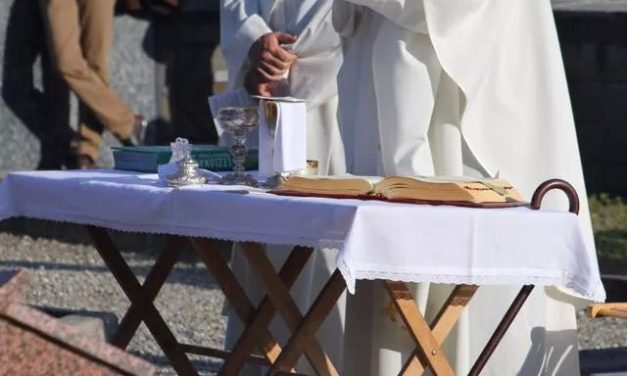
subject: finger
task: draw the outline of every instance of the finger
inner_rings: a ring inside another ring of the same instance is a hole
[[[289,44],[294,43],[297,41],[297,37],[293,35],[286,33],[280,32],[278,32],[275,34],[279,43],[284,44]]]
[[[262,82],[270,82],[277,81],[281,79],[282,79],[282,75],[275,75],[268,72],[263,69],[263,67],[258,67],[256,70],[257,73]]]
[[[283,61],[277,57],[276,57],[274,53],[270,51],[264,51],[261,55],[259,60],[258,65],[265,63],[277,69],[281,70],[285,70],[289,68],[291,61]],[[281,47],[276,47],[279,49]]]
[[[257,70],[257,74],[259,77],[260,82],[267,83],[275,82],[281,80],[283,77],[283,75],[275,75],[269,72],[265,71],[262,67],[258,67]]]
[[[289,66],[290,65],[295,61],[296,61],[298,57],[293,53],[288,51],[281,47],[277,47],[277,48],[272,50],[273,56]]]
[[[275,66],[265,61],[261,61],[258,66],[262,68],[268,73],[273,75],[274,76],[282,76],[287,72],[287,68],[278,68]]]
[[[263,84],[258,86],[257,90],[260,96],[272,96],[271,88],[270,85],[266,84]]]
[[[255,74],[257,78],[256,83],[257,84],[267,84],[276,81],[271,78],[271,76],[267,75],[265,76],[260,72],[256,69],[255,70]]]

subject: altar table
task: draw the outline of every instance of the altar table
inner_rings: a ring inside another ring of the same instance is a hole
[[[261,190],[238,186],[209,185],[168,188],[158,181],[156,175],[106,170],[87,171],[51,171],[10,173],[0,185],[0,220],[20,216],[86,225],[97,249],[132,303],[113,342],[122,349],[126,346],[143,320],[179,374],[196,374],[186,353],[226,358],[221,374],[235,374],[246,360],[268,365],[270,374],[289,372],[300,356],[305,355],[317,373],[327,375],[338,373],[315,338],[315,332],[344,290],[354,293],[356,279],[378,279],[383,281],[417,346],[415,354],[403,368],[406,375],[430,368],[438,375],[453,374],[440,346],[479,285],[518,285],[523,287],[479,358],[470,374],[479,373],[534,285],[565,287],[593,301],[604,301],[605,294],[600,280],[596,257],[583,236],[577,216],[567,211],[541,211],[528,208],[486,209],[404,204],[369,201],[275,196]],[[186,238],[190,241],[246,328],[232,352],[179,343],[152,303],[179,256]],[[142,286],[107,235],[106,229],[172,235],[169,246],[159,257]],[[289,290],[315,248],[338,249],[337,268],[305,316],[300,312],[289,295]],[[253,306],[220,254],[213,246],[211,238],[242,242],[241,250],[266,287],[267,295],[257,308]],[[432,324],[427,324],[415,304],[404,282],[434,282],[458,285]],[[263,243],[293,245],[294,250],[279,272],[275,271],[261,247]],[[282,350],[266,328],[276,311],[294,334]],[[576,197],[571,197],[571,211],[577,212]],[[263,350],[263,356],[252,354],[255,346]],[[564,188],[559,181],[544,188]]]

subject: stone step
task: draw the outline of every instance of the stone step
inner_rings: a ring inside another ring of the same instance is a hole
[[[110,312],[100,311],[74,310],[54,307],[33,307],[80,331],[87,336],[96,340],[106,342],[110,342],[116,332],[118,325],[118,319],[116,315]]]

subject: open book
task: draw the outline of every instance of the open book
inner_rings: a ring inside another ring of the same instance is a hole
[[[376,179],[370,178],[311,178],[294,176],[282,183],[273,193],[285,195],[370,199],[402,202],[483,207],[498,207],[523,206],[527,204],[519,192],[506,180],[496,179],[404,177],[396,176]]]

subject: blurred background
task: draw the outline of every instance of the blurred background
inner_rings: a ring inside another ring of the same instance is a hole
[[[109,63],[111,85],[131,107],[149,121],[147,144],[166,144],[178,136],[185,137],[194,143],[212,143],[217,140],[207,104],[207,97],[215,90],[224,87],[226,76],[223,60],[219,51],[219,0],[185,0],[175,9],[148,8],[133,16],[121,14],[115,18],[114,33],[114,44]],[[43,22],[37,0],[0,0],[0,75],[2,88],[0,102],[0,171],[43,168],[57,168],[58,140],[68,128],[77,129],[77,102],[73,95],[68,94],[63,83],[58,80],[50,65],[44,33]],[[107,145],[103,145],[99,165],[112,166],[112,160]],[[117,143],[111,135],[105,133],[105,139],[109,145]]]

